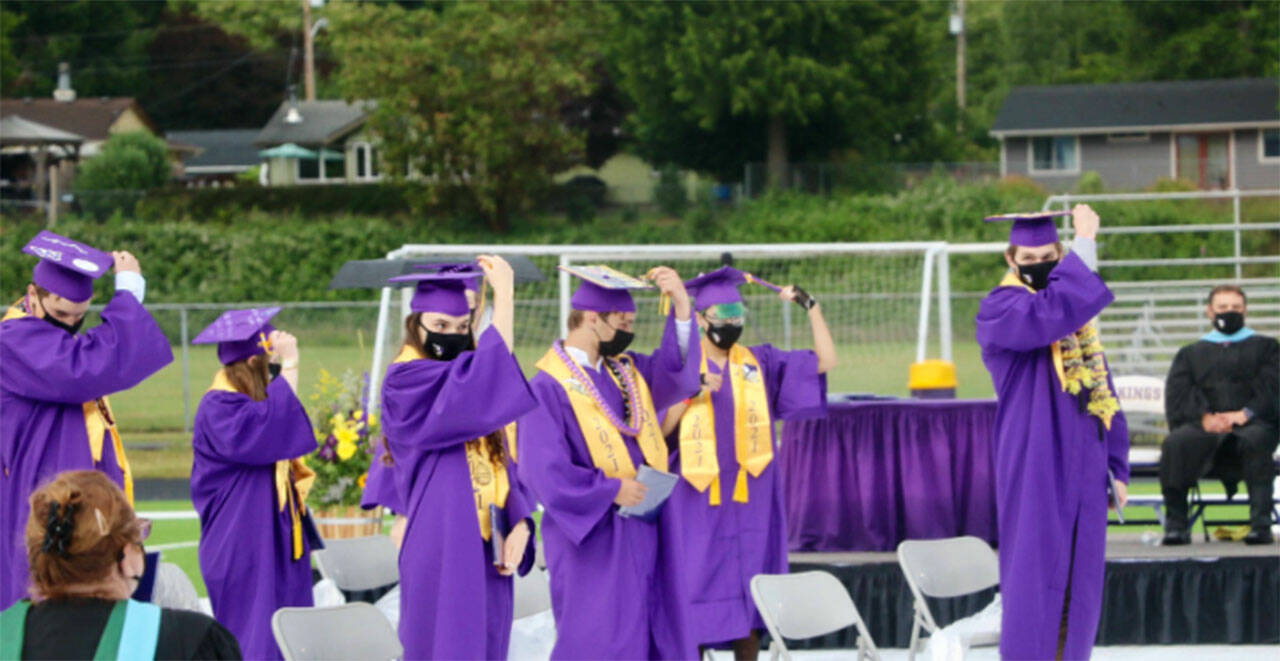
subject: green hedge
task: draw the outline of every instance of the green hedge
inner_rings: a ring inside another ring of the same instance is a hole
[[[1005,240],[1008,226],[983,223],[981,218],[992,213],[1040,208],[1046,193],[1030,181],[1014,179],[984,185],[960,185],[940,176],[901,193],[818,197],[793,194],[769,195],[734,208],[699,201],[680,221],[615,211],[584,220],[544,214],[514,222],[512,231],[499,236],[467,218],[412,218],[404,216],[332,215],[361,203],[316,186],[305,191],[325,200],[326,214],[266,212],[260,209],[202,216],[195,206],[169,216],[151,210],[140,219],[113,218],[105,223],[73,219],[61,221],[56,230],[105,249],[129,249],[139,256],[149,282],[149,301],[368,300],[368,292],[325,290],[332,275],[345,260],[377,258],[406,243],[481,243],[586,244],[849,242],[943,240],[956,242]],[[1106,225],[1141,225],[1231,222],[1231,201],[1153,202],[1096,205]],[[1230,233],[1103,237],[1103,259],[1145,256],[1185,257],[1232,254]],[[34,259],[18,254],[23,244],[43,226],[37,219],[4,218],[0,224],[0,248],[8,258],[0,262],[0,291],[15,298],[27,282]],[[983,292],[999,277],[999,258],[992,255],[952,258],[953,289]],[[1246,254],[1280,254],[1275,232],[1253,232],[1243,235]],[[1267,220],[1280,215],[1280,200],[1245,200],[1245,222]],[[1124,269],[1123,279],[1156,279],[1190,277],[1186,268]],[[1278,275],[1275,265],[1250,266],[1246,274],[1261,277]],[[1228,276],[1230,267],[1196,269],[1195,277]],[[387,191],[388,186],[346,188]]]

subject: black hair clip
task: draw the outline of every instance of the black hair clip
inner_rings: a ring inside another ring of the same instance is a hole
[[[59,504],[55,502],[50,505],[48,519],[46,526],[46,536],[42,548],[42,552],[68,557],[71,544],[74,525],[74,515],[77,508],[76,504],[69,504],[62,508],[62,516],[59,517]]]

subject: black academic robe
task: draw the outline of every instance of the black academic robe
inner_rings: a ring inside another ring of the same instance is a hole
[[[22,655],[23,659],[92,659],[115,602],[101,599],[72,598],[45,601],[32,607],[27,616]],[[242,659],[237,639],[224,627],[209,616],[192,611],[164,608],[161,614],[155,659]]]
[[[1207,473],[1222,478],[1231,493],[1239,479],[1270,479],[1270,457],[1280,436],[1280,347],[1275,338],[1256,334],[1240,342],[1217,342],[1202,340],[1183,347],[1175,356],[1166,383],[1166,415],[1172,435],[1202,436],[1204,443],[1177,444],[1187,456],[1162,457],[1162,483],[1186,486]],[[1246,409],[1253,411],[1253,419],[1230,434],[1209,434],[1201,427],[1201,417],[1207,413]],[[1242,464],[1239,452],[1221,452],[1228,441],[1241,448],[1252,448],[1267,466],[1251,466],[1247,460]],[[1165,453],[1170,452],[1170,444],[1166,444]]]

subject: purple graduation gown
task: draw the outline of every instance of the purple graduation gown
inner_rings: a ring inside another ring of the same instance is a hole
[[[394,476],[395,465],[387,465],[383,460],[386,454],[383,442],[378,442],[375,448],[374,456],[371,462],[361,500],[361,508],[368,510],[381,506],[397,514],[403,514],[406,510],[403,504],[403,500],[397,490],[396,480]]]
[[[1096,637],[1102,601],[1108,495],[1108,467],[1119,481],[1128,482],[1128,432],[1123,414],[1117,412],[1103,440],[1100,421],[1079,408],[1076,397],[1062,390],[1053,365],[1050,344],[1078,330],[1105,308],[1114,298],[1098,274],[1093,272],[1074,254],[1068,254],[1051,273],[1048,288],[1033,294],[1020,287],[997,287],[982,302],[976,320],[977,338],[998,396],[995,447],[1000,572],[1003,607],[1001,654],[1005,659],[1052,659],[1057,654],[1064,603],[1069,588],[1070,599],[1063,659],[1088,659]]]
[[[275,378],[267,388],[267,398],[257,402],[239,392],[209,391],[201,400],[194,420],[194,457],[191,484],[192,500],[202,522],[198,559],[216,619],[235,634],[246,659],[282,659],[271,629],[271,615],[281,607],[309,607],[313,605],[310,548],[304,533],[302,557],[293,560],[292,519],[287,506],[281,511],[278,501],[275,478],[275,462],[300,457],[317,449],[314,434],[305,408],[283,378]]]
[[[74,336],[34,316],[0,322],[0,451],[3,463],[3,492],[0,513],[0,608],[6,608],[26,595],[29,577],[25,538],[30,494],[60,471],[99,469],[123,487],[123,477],[109,432],[104,435],[101,460],[94,463],[87,436],[83,404],[135,386],[174,360],[168,341],[148,311],[129,292],[119,290],[101,312],[102,324]]]
[[[665,511],[656,523],[617,516],[614,501],[621,482],[596,469],[563,386],[542,371],[529,382],[542,406],[520,420],[518,428],[521,478],[544,505],[543,534],[558,638],[551,656],[555,659],[650,659],[697,658],[697,646],[689,634],[682,580],[677,568],[684,559],[661,531]],[[697,333],[691,335],[688,359],[682,360],[671,315],[660,346],[653,355],[631,354],[650,388],[656,410],[662,410],[698,391],[700,355]],[[624,395],[603,366],[600,371],[582,367],[614,412],[621,416]],[[634,437],[622,434],[636,469],[645,461]]]
[[[537,406],[520,366],[495,328],[483,332],[476,350],[465,352],[452,361],[416,360],[390,365],[382,390],[383,422],[396,468],[388,474],[396,479],[398,493],[403,497],[408,523],[399,559],[401,590],[399,633],[407,659],[506,659],[514,610],[513,579],[497,574],[489,544],[481,537],[465,444],[496,430]],[[532,533],[531,507],[513,481],[505,507],[510,522],[527,521]],[[533,535],[518,572],[527,574],[535,558]]]
[[[748,477],[749,503],[734,502],[733,491],[739,468],[736,457],[733,391],[731,380],[726,376],[720,389],[712,395],[719,467],[722,505],[711,507],[708,492],[701,492],[681,478],[666,507],[668,523],[683,558],[689,599],[689,619],[693,638],[700,646],[740,639],[765,626],[753,603],[748,581],[756,574],[783,574],[789,572],[785,512],[778,468],[776,426],[773,435],[775,458],[758,477]],[[785,351],[767,344],[749,347],[760,366],[773,421],[826,416],[826,375],[818,373],[817,356],[811,350]],[[716,374],[722,373],[719,366],[709,361],[708,370]],[[677,460],[671,469],[679,474],[680,467]]]

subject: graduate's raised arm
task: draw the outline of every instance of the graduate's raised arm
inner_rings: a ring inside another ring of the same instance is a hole
[[[514,347],[513,331],[514,321],[514,273],[508,262],[496,255],[480,255],[477,260],[484,271],[494,291],[494,303],[492,324],[500,334],[509,351]]]
[[[784,301],[796,302],[806,309],[809,317],[814,341],[814,352],[817,356],[817,370],[819,374],[824,374],[834,368],[838,361],[834,341],[819,303],[805,291],[792,285],[787,285],[779,295]]]
[[[280,460],[297,458],[316,449],[316,443],[306,411],[291,387],[284,379],[276,379],[267,386],[265,399],[256,401],[241,392],[213,391],[206,394],[198,409],[195,422],[196,436],[196,451],[210,454],[214,458],[229,462],[250,465],[268,465]]]
[[[492,432],[513,421],[537,405],[518,363],[505,344],[497,327],[491,327],[482,334],[475,351],[463,353],[451,361],[417,360],[394,364],[388,370],[383,389],[383,425],[387,434],[399,444],[410,444],[425,448],[441,448],[464,443]]]
[[[650,356],[631,352],[636,366],[649,385],[655,408],[661,410],[697,393],[700,387],[699,370],[702,358],[700,342],[692,316],[692,303],[679,274],[670,267],[660,266],[650,270],[649,275],[662,294],[670,298],[672,305],[660,344]]]
[[[1091,272],[1077,256],[1068,254],[1049,277],[1049,287],[1034,293],[1015,287],[1002,287],[983,300],[976,318],[977,338],[981,345],[1017,351],[1029,351],[1046,347],[1079,329],[1101,312],[1115,298],[1097,274]]]
[[[82,403],[134,387],[174,360],[168,340],[154,320],[133,294],[120,289],[101,313],[102,324],[81,334],[73,335],[35,316],[9,320],[0,325],[0,363],[4,363],[4,378],[0,386],[11,393],[31,399],[71,404]]]

